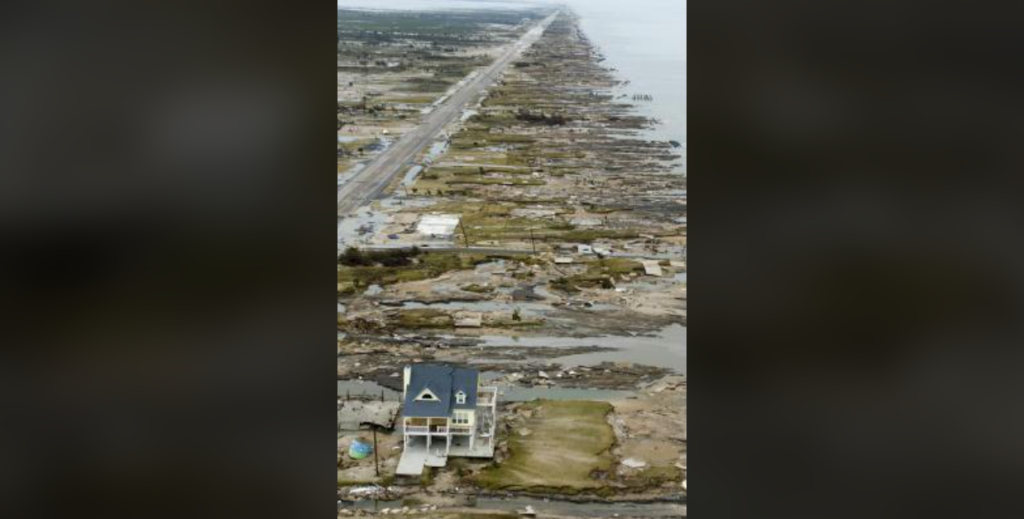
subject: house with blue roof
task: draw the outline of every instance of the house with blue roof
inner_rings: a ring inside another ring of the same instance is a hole
[[[493,458],[496,421],[497,388],[481,386],[478,370],[447,365],[417,364],[403,368],[403,403],[402,407],[403,453],[397,471],[399,475],[421,475],[424,466],[443,467],[450,456]]]

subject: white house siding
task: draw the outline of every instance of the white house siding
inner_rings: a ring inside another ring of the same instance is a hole
[[[468,423],[464,424],[460,424],[455,422],[453,417],[451,424],[453,426],[459,426],[463,425],[469,427],[471,431],[475,426],[476,414],[474,410],[454,410],[456,416],[461,415],[465,415],[468,419]]]

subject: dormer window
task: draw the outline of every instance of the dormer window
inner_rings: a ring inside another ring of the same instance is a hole
[[[457,404],[465,404],[466,402],[466,393],[460,390],[455,395]]]
[[[414,399],[420,401],[438,401],[439,399],[430,389],[426,388]]]

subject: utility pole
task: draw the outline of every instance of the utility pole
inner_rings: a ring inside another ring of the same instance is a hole
[[[379,466],[377,450],[377,428],[376,424],[372,425],[374,445],[373,450],[374,454],[375,468],[375,473],[378,478],[380,475],[379,470]]]
[[[469,247],[469,242],[468,235],[465,229],[462,219],[460,217],[459,223],[459,227],[463,235],[464,239],[464,247],[467,248]]]

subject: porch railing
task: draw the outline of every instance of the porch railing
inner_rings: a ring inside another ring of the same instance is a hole
[[[416,426],[408,425],[404,427],[405,432],[411,434],[447,434],[450,429],[446,426],[440,426],[436,425],[426,426]]]
[[[489,406],[495,406],[497,397],[498,387],[488,386],[487,387],[478,387],[478,405]]]

